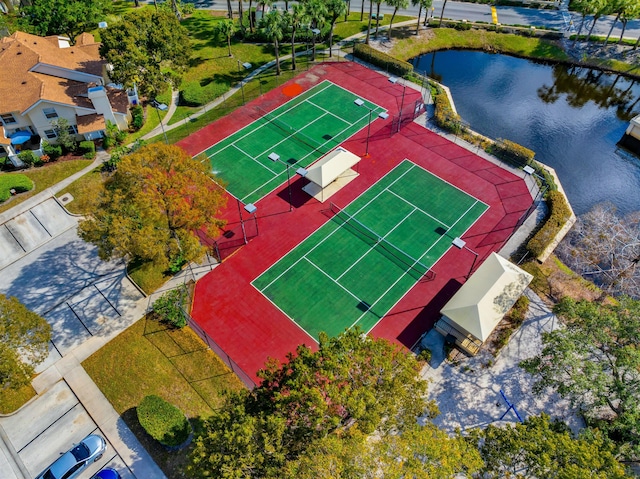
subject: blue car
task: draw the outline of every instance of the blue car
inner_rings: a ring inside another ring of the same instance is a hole
[[[70,450],[63,454],[52,464],[46,470],[36,477],[36,479],[71,479],[75,477],[89,465],[101,458],[106,448],[106,440],[100,436],[92,434],[88,436]]]
[[[121,477],[119,473],[114,469],[110,468],[104,468],[95,475],[94,475],[92,479],[121,479]]]

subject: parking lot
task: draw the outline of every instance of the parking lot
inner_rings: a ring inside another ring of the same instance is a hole
[[[73,392],[65,380],[58,382],[26,408],[11,416],[2,419],[2,425],[8,438],[31,477],[35,477],[67,450],[91,433],[105,436]],[[107,449],[101,458],[86,469],[79,477],[88,478],[107,465],[118,470],[124,479],[134,477],[107,439]]]

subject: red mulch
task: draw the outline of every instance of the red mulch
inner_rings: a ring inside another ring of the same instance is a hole
[[[194,319],[249,376],[254,377],[269,356],[282,360],[301,343],[316,347],[315,341],[290,320],[249,283],[324,223],[328,217],[322,212],[327,208],[300,190],[307,180],[297,177],[291,180],[294,211],[289,213],[287,183],[257,203],[257,226],[251,216],[243,212],[245,228],[250,240],[197,283],[192,312]],[[409,159],[488,204],[490,208],[464,236],[467,246],[478,254],[477,266],[493,251],[497,251],[509,237],[519,219],[533,202],[523,180],[415,123],[409,123],[398,133],[392,132],[390,119],[372,122],[368,158],[363,158],[359,166],[359,177],[330,199],[338,205],[345,206],[405,158]],[[405,108],[420,98],[420,93],[397,84],[391,84],[385,76],[354,63],[343,63],[318,65],[277,89],[266,94],[228,116],[204,128],[179,143],[193,156],[254,120],[248,113],[254,101],[268,111],[291,99],[287,92],[295,85],[307,89],[326,79],[388,109],[392,117],[404,103]],[[438,319],[440,309],[463,283],[474,261],[474,254],[465,249],[451,248],[433,268],[437,275],[434,281],[417,284],[370,333],[410,348]],[[222,215],[229,220],[223,240],[243,243],[236,200],[231,198]],[[360,155],[365,154],[366,128],[342,144],[346,149]]]

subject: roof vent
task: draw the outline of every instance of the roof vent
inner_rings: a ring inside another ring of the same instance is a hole
[[[27,83],[27,81],[22,81],[21,84],[23,84],[23,85]]]
[[[23,52],[19,51],[18,50],[17,55],[21,55],[22,53]]]

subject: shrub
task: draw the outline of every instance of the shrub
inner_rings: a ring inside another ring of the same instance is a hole
[[[85,158],[89,159],[93,159],[96,156],[95,145],[93,141],[84,141],[79,143],[79,151],[83,154]]]
[[[571,217],[571,212],[563,194],[557,191],[550,191],[547,196],[547,203],[549,207],[549,217],[545,223],[541,228],[531,239],[527,244],[527,248],[535,257],[539,257],[551,243],[561,229]]]
[[[21,152],[17,155],[20,160],[24,163],[29,166],[32,166],[38,163],[38,157],[30,150],[26,150]]]
[[[43,142],[42,149],[43,153],[49,157],[51,161],[57,160],[62,154],[62,147],[59,145],[53,145],[47,142]]]
[[[514,166],[521,167],[531,163],[535,155],[533,151],[512,141],[500,139],[490,146],[490,153],[491,153],[502,160]]]
[[[516,330],[521,326],[524,321],[530,302],[528,296],[522,295],[507,314],[505,318],[509,325],[498,331],[493,342],[495,348],[498,351],[504,347],[508,342],[510,337],[513,333]]]
[[[413,66],[409,63],[395,58],[385,53],[379,51],[365,44],[356,44],[354,48],[354,55],[357,57],[382,68],[391,73],[401,76],[405,76],[409,74],[413,71]]]
[[[431,361],[432,356],[432,352],[430,349],[426,348],[421,350],[418,356],[419,359],[427,363]]]
[[[435,108],[434,122],[440,127],[452,133],[458,134],[464,130],[459,116],[453,110],[445,91],[441,87],[436,87],[436,93],[433,95]]]
[[[183,309],[187,297],[187,293],[185,289],[179,288],[167,292],[153,303],[153,311],[159,316],[161,321],[169,324],[177,328],[182,328],[186,326],[187,322]]]
[[[188,420],[182,411],[175,406],[155,395],[150,395],[143,398],[143,399],[136,409],[139,423],[150,436],[165,446],[178,446],[185,443],[189,438],[192,432],[192,428]]]
[[[11,173],[0,176],[0,202],[6,201],[11,195],[11,189],[15,190],[17,193],[29,191],[33,188],[33,182],[24,174]]]
[[[131,108],[132,119],[131,122],[131,127],[136,131],[140,129],[144,124],[144,112],[143,108],[139,105],[135,105],[135,106]]]

